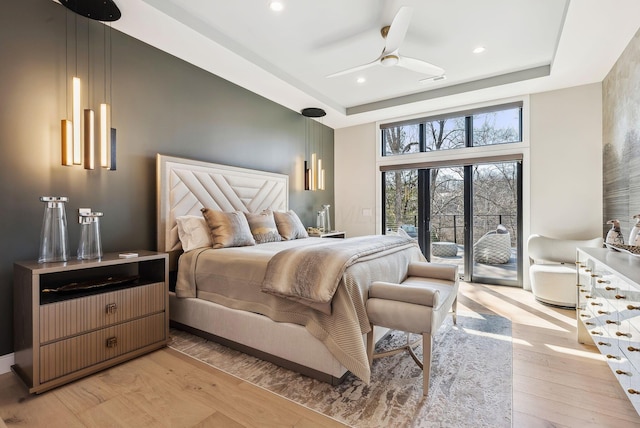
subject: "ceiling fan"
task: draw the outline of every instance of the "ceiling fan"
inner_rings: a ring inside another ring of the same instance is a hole
[[[399,9],[390,25],[386,26],[381,29],[381,34],[385,41],[385,46],[377,59],[371,62],[328,75],[327,78],[335,77],[366,69],[377,65],[381,65],[385,67],[390,67],[397,66],[433,77],[439,77],[444,75],[444,71],[442,68],[421,60],[400,55],[398,51],[406,35],[410,23],[413,10],[411,7],[404,6]]]

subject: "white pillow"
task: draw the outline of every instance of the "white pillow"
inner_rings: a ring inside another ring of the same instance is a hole
[[[186,252],[199,248],[206,247],[212,247],[212,242],[209,228],[204,217],[191,215],[177,217],[176,220],[178,231],[178,235],[182,245],[183,250]]]

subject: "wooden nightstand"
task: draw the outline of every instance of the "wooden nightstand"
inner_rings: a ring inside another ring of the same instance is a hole
[[[52,263],[18,262],[14,264],[14,332],[15,364],[11,368],[25,383],[31,393],[39,393],[165,346],[169,338],[168,293],[168,254],[139,250],[138,257],[120,258],[118,253],[107,254],[100,260],[74,260]],[[93,287],[75,291],[49,291],[71,283],[91,284],[109,280],[121,280],[120,284]]]
[[[346,238],[346,232],[342,231],[333,231],[329,232],[322,232],[317,234],[313,234],[309,233],[310,238],[311,237],[330,238]]]

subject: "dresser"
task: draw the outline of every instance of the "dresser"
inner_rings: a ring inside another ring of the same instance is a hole
[[[118,253],[107,254],[100,260],[75,260],[53,263],[21,262],[14,263],[14,349],[15,363],[11,368],[24,382],[32,393],[39,393],[165,346],[169,339],[168,293],[168,254],[141,250],[136,257],[120,258]]]
[[[584,248],[577,251],[577,289],[578,295],[577,322],[578,342],[588,344],[594,344],[605,357],[615,376],[636,409],[640,413],[640,257],[603,248]]]

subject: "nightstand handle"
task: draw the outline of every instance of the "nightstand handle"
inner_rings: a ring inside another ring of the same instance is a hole
[[[117,304],[115,303],[110,303],[106,305],[106,313],[109,314],[113,314],[117,312]]]
[[[113,348],[117,346],[117,337],[111,337],[106,340],[106,347],[109,348]]]

